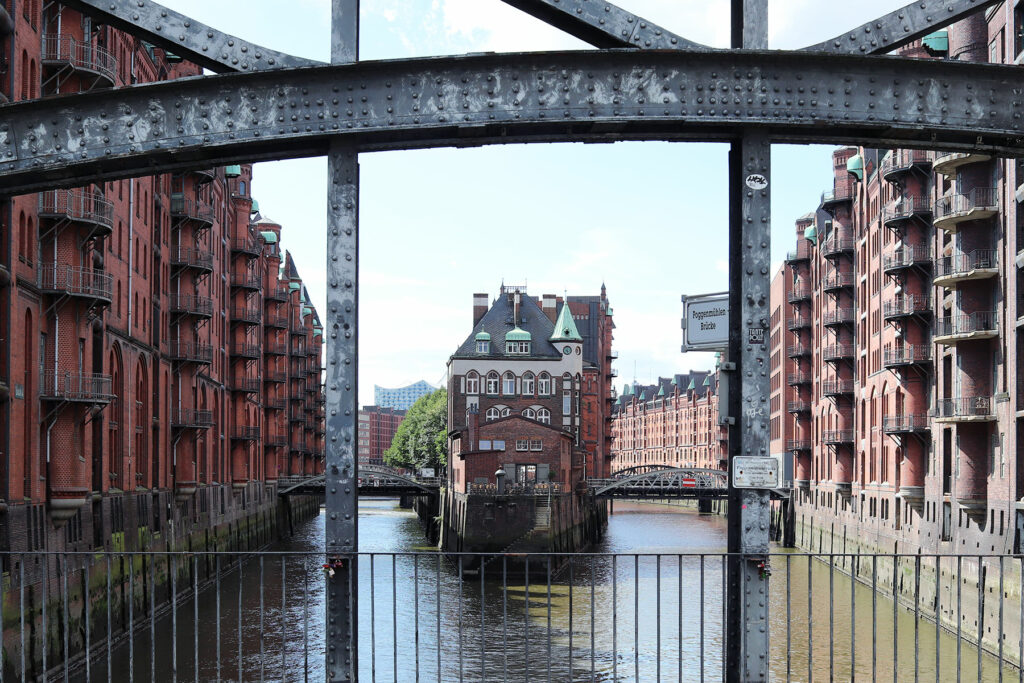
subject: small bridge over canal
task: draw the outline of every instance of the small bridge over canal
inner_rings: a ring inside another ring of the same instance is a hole
[[[407,495],[437,495],[442,482],[440,477],[417,477],[391,467],[364,464],[359,466],[358,493],[360,497],[391,497]],[[283,478],[279,480],[278,495],[284,497],[295,495],[324,494],[326,476],[322,475],[307,478],[301,477]]]

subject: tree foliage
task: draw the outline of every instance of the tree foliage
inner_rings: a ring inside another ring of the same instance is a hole
[[[440,469],[447,463],[447,392],[443,387],[431,393],[421,397],[411,406],[399,427],[390,447],[384,454],[384,462],[391,466],[418,469],[424,467]]]

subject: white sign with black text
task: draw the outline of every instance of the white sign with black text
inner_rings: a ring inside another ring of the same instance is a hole
[[[727,349],[729,336],[729,317],[728,292],[682,297],[683,309],[683,317],[682,321],[683,337],[682,351],[723,351]]]

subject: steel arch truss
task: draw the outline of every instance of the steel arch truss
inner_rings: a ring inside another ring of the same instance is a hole
[[[626,477],[637,474],[663,470],[672,469],[672,466],[659,464],[647,464],[643,465],[637,465],[614,471],[610,475],[610,479],[617,479]]]
[[[589,480],[588,484],[591,492],[595,497],[693,498],[706,497],[725,497],[728,487],[728,473],[719,469],[697,468],[665,468],[631,475],[624,478],[601,480]]]

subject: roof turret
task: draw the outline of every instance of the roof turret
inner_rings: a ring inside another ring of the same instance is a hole
[[[554,324],[554,329],[549,341],[554,342],[572,341],[573,342],[582,342],[583,340],[579,333],[569,309],[568,303],[564,303]]]

